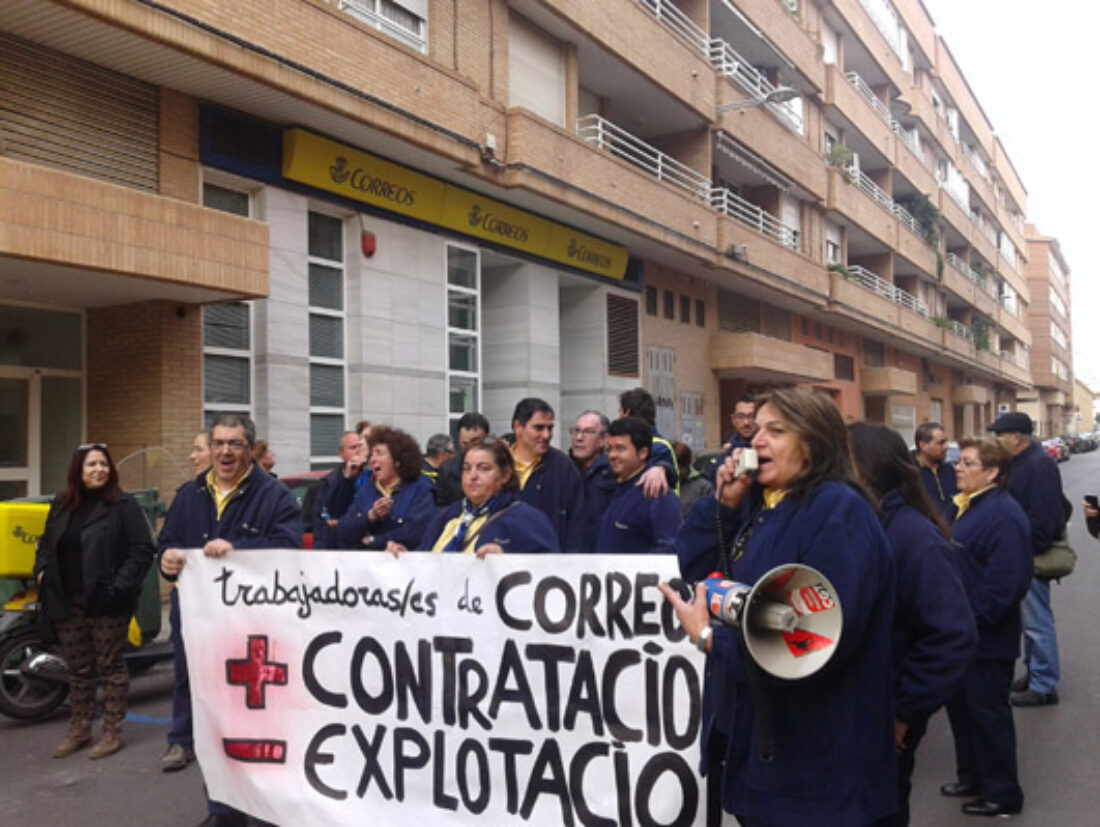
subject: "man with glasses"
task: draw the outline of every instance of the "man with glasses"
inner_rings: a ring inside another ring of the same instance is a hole
[[[249,417],[237,414],[220,414],[214,420],[209,431],[212,463],[210,470],[180,488],[167,513],[158,544],[160,570],[165,579],[174,582],[185,564],[188,550],[201,548],[206,557],[220,557],[237,549],[302,548],[302,521],[300,508],[288,488],[256,466],[251,455],[256,439],[255,425]],[[208,801],[210,817],[203,823],[223,827],[243,827],[248,824],[248,815],[218,802]],[[173,698],[173,730],[177,715],[191,717],[191,700],[188,690],[186,696]],[[186,677],[187,667],[184,652],[177,651],[177,666]]]
[[[756,409],[755,397],[749,394],[744,394],[736,400],[730,420],[734,430],[728,442],[724,445],[722,454],[716,457],[712,457],[706,464],[704,474],[711,484],[715,484],[717,471],[734,450],[740,448],[749,448],[757,429],[755,418]]]
[[[579,415],[570,431],[571,440],[570,455],[584,482],[585,528],[585,551],[594,551],[596,538],[603,514],[616,488],[616,480],[605,453],[606,440],[609,423],[608,417],[598,411],[586,410]]]
[[[914,457],[920,469],[922,483],[941,516],[946,517],[953,505],[953,497],[958,491],[955,466],[946,459],[948,447],[947,436],[941,424],[937,422],[923,423],[916,429],[914,439],[916,447]]]

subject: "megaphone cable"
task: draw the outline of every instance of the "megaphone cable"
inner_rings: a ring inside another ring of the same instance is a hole
[[[738,635],[739,647],[746,674],[746,678],[753,705],[754,717],[754,728],[758,743],[760,760],[764,763],[771,763],[775,756],[774,730],[772,723],[770,707],[764,688],[761,670],[748,650],[743,635]]]

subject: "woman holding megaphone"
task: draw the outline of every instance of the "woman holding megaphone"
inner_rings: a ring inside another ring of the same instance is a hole
[[[846,427],[829,396],[791,389],[773,391],[759,399],[752,445],[760,465],[755,475],[734,476],[740,452],[735,452],[716,475],[716,499],[695,506],[677,541],[684,576],[699,577],[711,570],[741,584],[755,584],[739,628],[712,624],[705,584],[698,584],[692,603],[662,586],[691,642],[708,654],[703,737],[704,772],[721,779],[720,803],[744,825],[785,825],[804,823],[859,826],[871,824],[895,810],[895,766],[891,671],[891,628],[894,606],[894,570],[890,549],[872,506],[852,476]],[[753,605],[782,595],[794,610],[797,627],[777,632],[753,626]],[[815,611],[841,606],[844,624],[825,629],[813,625]],[[813,575],[804,589],[783,589],[792,572],[790,563],[811,568]],[[708,806],[708,824],[719,816]],[[801,677],[778,680],[776,674]]]

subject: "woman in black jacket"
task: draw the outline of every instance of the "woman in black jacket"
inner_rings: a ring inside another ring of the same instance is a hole
[[[71,717],[68,735],[54,750],[53,757],[63,758],[91,743],[97,677],[103,687],[104,717],[102,737],[88,754],[92,760],[110,755],[122,748],[121,727],[128,703],[129,676],[123,659],[128,627],[143,581],[155,554],[150,529],[135,499],[120,490],[117,470],[104,444],[79,445],[69,465],[66,488],[51,504],[46,525],[37,547],[34,570],[45,615],[56,627],[63,655],[69,667]]]

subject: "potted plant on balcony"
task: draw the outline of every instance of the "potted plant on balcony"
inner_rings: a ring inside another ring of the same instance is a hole
[[[852,183],[853,177],[851,170],[851,166],[854,156],[853,152],[845,146],[839,142],[834,142],[830,147],[825,159],[827,165],[840,168],[846,182]]]
[[[896,203],[905,209],[914,219],[920,227],[926,241],[933,249],[937,249],[940,236],[938,226],[940,214],[938,209],[925,193],[917,193],[913,195],[896,198]]]
[[[990,344],[989,319],[979,315],[975,315],[972,322],[972,329],[974,345],[977,351],[990,351]]]

